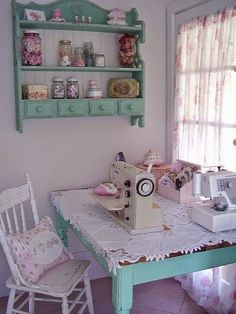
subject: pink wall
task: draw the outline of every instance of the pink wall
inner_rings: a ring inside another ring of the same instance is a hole
[[[25,170],[30,173],[34,188],[40,216],[47,214],[54,217],[54,210],[49,202],[49,192],[58,189],[72,187],[88,187],[108,179],[108,166],[118,151],[124,151],[128,162],[135,163],[142,160],[144,153],[150,149],[159,151],[165,160],[166,140],[166,70],[165,66],[166,58],[166,7],[170,0],[159,1],[153,0],[148,0],[148,6],[146,1],[140,0],[119,0],[115,1],[107,0],[95,0],[97,4],[108,9],[116,7],[128,10],[132,7],[136,7],[139,13],[139,18],[146,22],[146,42],[141,47],[141,54],[145,61],[146,75],[145,81],[146,103],[146,111],[145,128],[131,127],[127,117],[105,117],[64,119],[30,120],[24,122],[24,134],[19,134],[15,129],[15,118],[14,93],[12,43],[11,0],[1,0],[0,9],[0,36],[1,40],[0,51],[0,141],[0,191],[6,188],[14,186],[23,182]],[[5,293],[3,282],[4,282],[9,273],[4,256],[0,250],[0,296]],[[71,247],[76,256],[87,255],[85,249],[73,239]],[[96,266],[93,270],[93,277],[102,274]],[[40,4],[48,1],[37,0]]]

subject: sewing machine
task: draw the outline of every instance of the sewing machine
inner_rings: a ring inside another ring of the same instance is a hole
[[[118,188],[118,195],[112,197],[110,196],[106,197],[102,196],[97,197],[98,202],[104,206],[107,210],[108,214],[124,227],[129,233],[134,234],[144,233],[163,230],[163,214],[161,208],[153,203],[153,195],[155,184],[155,177],[151,174],[134,166],[122,161],[117,161],[112,163],[110,170],[110,175],[112,183]]]
[[[199,173],[194,174],[193,183],[193,193],[196,195],[201,195],[210,198],[206,201],[203,201],[201,205],[195,205],[192,211],[192,220],[203,226],[213,232],[224,231],[234,229],[236,228],[236,173],[228,171],[219,171],[217,172],[208,172],[203,174]]]

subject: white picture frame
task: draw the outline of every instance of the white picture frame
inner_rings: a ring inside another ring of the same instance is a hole
[[[46,19],[44,11],[29,9],[25,9],[25,16],[28,21],[46,21]]]

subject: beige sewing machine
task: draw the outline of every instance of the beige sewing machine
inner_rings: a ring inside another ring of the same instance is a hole
[[[236,228],[236,173],[228,171],[217,171],[219,172],[195,173],[193,179],[193,193],[196,195],[201,195],[210,198],[206,201],[203,201],[201,205],[195,205],[192,211],[192,220],[203,226],[213,232],[224,231],[234,229]]]
[[[112,163],[110,170],[110,175],[112,183],[117,187],[119,193],[115,196],[109,196],[107,197],[101,196],[96,197],[97,201],[107,209],[108,214],[124,227],[129,233],[134,234],[144,233],[163,230],[163,214],[161,208],[153,203],[153,197],[155,177],[151,174],[134,166],[122,161],[117,161]]]

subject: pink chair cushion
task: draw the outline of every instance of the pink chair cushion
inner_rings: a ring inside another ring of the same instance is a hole
[[[67,250],[56,233],[55,229],[50,218],[45,216],[34,228],[25,232],[7,236],[12,252],[13,258],[21,273],[26,282],[30,284],[35,283],[50,269],[59,264],[73,257]]]

